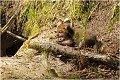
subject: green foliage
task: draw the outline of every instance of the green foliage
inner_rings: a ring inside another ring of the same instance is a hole
[[[89,3],[85,5],[84,6],[83,15],[82,22],[82,26],[83,30],[85,30],[88,22],[89,21],[88,18],[89,16],[94,3],[95,3],[95,2],[91,0],[90,2],[89,0]]]
[[[83,23],[79,24],[84,31],[86,30],[86,27],[89,20],[88,19],[89,16],[94,3],[96,2],[94,1],[89,1],[88,3],[84,4],[81,2],[78,3],[74,2],[72,3],[70,8],[72,9],[70,9],[72,14],[71,17],[72,15],[72,20],[76,19],[77,21],[81,20],[81,22]],[[85,36],[85,32],[83,32],[82,36],[82,40],[84,40]],[[78,23],[79,23],[79,22],[78,21]],[[79,40],[79,39],[78,38],[78,40]]]
[[[79,34],[78,32],[75,32],[74,38],[75,42],[79,42],[75,45],[78,46],[79,46],[80,39]]]
[[[26,4],[26,6],[27,8],[25,12],[24,11],[23,19],[27,20],[26,21],[24,30],[24,34],[25,38],[27,36],[32,36],[34,34],[39,32],[39,28],[43,27],[43,26],[51,28],[53,28],[59,20],[64,20],[66,17],[70,19],[71,21],[72,22],[82,27],[83,30],[87,29],[86,28],[86,26],[89,20],[88,21],[88,17],[92,8],[94,1],[89,1],[89,3],[85,4],[81,1],[64,1],[58,2],[60,1],[55,1],[54,3],[51,1],[47,2],[49,1],[31,1]]]
[[[120,18],[120,2],[116,2],[116,3],[113,8],[113,13],[112,17],[110,21],[110,26],[109,24],[108,29],[111,33],[112,31],[112,27],[116,21],[117,22]]]
[[[26,8],[27,8],[23,15],[23,19],[25,19],[26,23],[25,24],[24,31],[23,35],[26,37],[34,35],[36,33],[38,33],[39,27],[38,23],[39,19],[37,16],[38,16],[37,11],[35,7],[35,2],[29,2],[26,4]]]
[[[74,19],[79,20],[82,16],[82,14],[84,6],[81,2],[78,3],[73,1],[70,5],[70,16],[72,20],[76,20]]]

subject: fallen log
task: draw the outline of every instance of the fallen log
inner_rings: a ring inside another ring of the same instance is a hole
[[[49,52],[53,52],[53,54],[59,54],[71,57],[71,58],[74,57],[78,57],[76,58],[80,57],[80,54],[86,56],[89,60],[101,62],[113,68],[118,69],[119,63],[119,59],[116,59],[104,54],[100,54],[88,51],[82,50],[75,50],[73,47],[63,46],[56,43],[49,42],[44,40],[40,41],[42,42],[38,41],[40,42],[30,42],[29,44],[29,48],[32,48],[37,50],[41,52],[42,51],[44,50]]]

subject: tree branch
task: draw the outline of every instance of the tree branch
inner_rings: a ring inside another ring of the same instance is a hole
[[[26,41],[27,40],[23,38],[9,31],[6,31],[8,34],[22,41]]]

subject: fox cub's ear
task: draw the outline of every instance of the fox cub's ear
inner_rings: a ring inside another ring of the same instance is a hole
[[[65,18],[63,22],[66,23],[70,23],[70,19],[66,18]]]

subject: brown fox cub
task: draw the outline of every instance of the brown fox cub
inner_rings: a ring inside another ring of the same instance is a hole
[[[57,32],[56,30],[57,34],[56,36],[58,39],[58,43],[62,45],[73,46],[75,45],[75,43],[73,39],[74,33],[73,29],[72,29],[68,23],[59,22],[57,25]]]
[[[96,36],[97,35],[92,32],[93,31],[87,30],[85,31],[79,28],[72,28],[70,25],[70,23],[65,23],[67,22],[62,23],[64,22],[59,22],[59,24],[57,25],[57,29],[56,33],[57,31],[57,36],[56,36],[58,39],[58,43],[62,45],[73,46],[80,44],[78,45],[80,46],[76,46],[81,48],[84,47],[90,47],[98,49],[98,48],[101,43],[101,42],[97,40]],[[84,36],[84,40],[81,38],[83,38],[83,34],[86,34]]]

